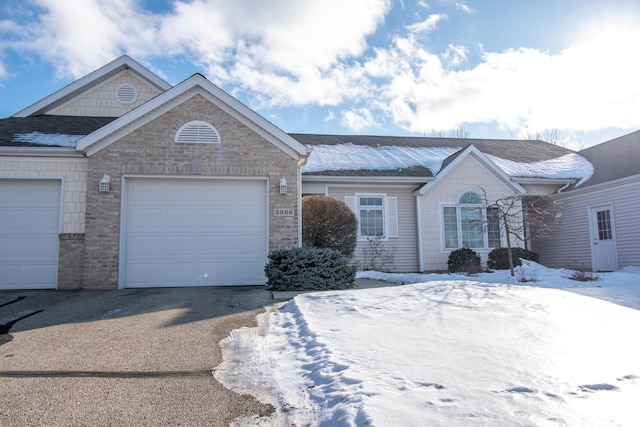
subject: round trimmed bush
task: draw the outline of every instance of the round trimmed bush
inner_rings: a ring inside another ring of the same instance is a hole
[[[350,258],[354,253],[357,241],[357,219],[347,204],[337,198],[321,195],[305,196],[302,200],[302,238],[304,246],[335,249]]]
[[[265,267],[264,271],[267,278],[267,289],[279,291],[334,290],[354,288],[357,267],[349,262],[347,258],[337,250],[325,248],[301,247],[297,248],[279,250],[272,252],[268,257],[270,261]]]
[[[460,272],[469,273],[477,273],[481,271],[480,260],[479,254],[471,249],[467,248],[461,248],[451,252],[448,259],[448,271],[452,273]]]

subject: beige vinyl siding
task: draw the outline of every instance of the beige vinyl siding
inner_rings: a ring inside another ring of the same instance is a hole
[[[345,197],[350,197],[360,193],[384,194],[388,197],[397,197],[398,229],[398,237],[391,237],[383,241],[384,248],[394,252],[394,263],[390,270],[396,272],[415,272],[419,271],[418,252],[416,208],[414,192],[416,186],[402,186],[394,185],[384,186],[380,185],[372,186],[337,185],[328,185],[328,195],[345,201]],[[365,240],[359,240],[356,248],[355,255],[356,260],[362,258],[363,250],[368,244]]]
[[[640,223],[638,219],[638,201],[640,197],[640,176],[633,180],[622,183],[613,183],[593,189],[578,190],[557,197],[558,201],[562,206],[562,223],[550,238],[540,241],[533,242],[533,249],[540,254],[540,262],[545,266],[557,268],[579,266],[592,268],[591,251],[591,242],[589,226],[589,208],[602,205],[611,204],[613,208],[613,217],[619,267],[640,265]]]
[[[159,94],[161,90],[149,84],[144,80],[138,77],[135,73],[125,70],[113,78],[106,81],[78,97],[76,97],[50,111],[48,114],[61,115],[119,117],[150,100]],[[129,84],[134,86],[137,90],[137,99],[132,104],[121,104],[116,98],[115,94],[118,87],[123,84]]]
[[[483,195],[482,190],[486,191],[489,200],[494,200],[514,193],[514,188],[510,188],[491,171],[473,156],[467,156],[460,164],[438,180],[428,184],[426,193],[421,196],[419,201],[421,208],[423,258],[423,267],[425,271],[440,271],[447,270],[447,263],[451,249],[445,249],[442,222],[442,212],[443,206],[457,204],[460,196],[468,190]],[[492,249],[474,249],[481,257],[481,263],[486,264],[488,254]],[[513,242],[513,246],[521,246],[521,242]]]
[[[86,196],[87,192],[87,175],[88,163],[86,158],[52,158],[30,157],[0,157],[0,178],[35,179],[61,179],[63,184],[62,211],[62,224],[61,233],[85,233]],[[93,184],[97,187],[97,181]]]

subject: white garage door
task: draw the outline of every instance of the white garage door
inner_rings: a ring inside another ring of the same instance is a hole
[[[266,181],[245,180],[167,179],[130,179],[126,180],[124,231],[124,262],[123,283],[125,287],[160,287],[183,286],[238,285],[265,284],[264,271],[267,248],[267,194]]]
[[[61,185],[60,180],[23,180],[1,179],[0,184],[0,289],[39,289],[56,288],[57,280],[60,219]]]

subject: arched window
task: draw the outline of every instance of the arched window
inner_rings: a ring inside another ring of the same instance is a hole
[[[494,207],[486,207],[481,196],[477,193],[470,191],[463,193],[456,205],[443,206],[442,215],[442,223],[445,249],[470,248],[475,249],[492,248],[501,247],[501,236],[498,209]]]
[[[174,138],[174,142],[179,143],[198,143],[217,144],[221,143],[220,136],[218,132],[212,124],[204,121],[195,120],[186,123],[178,129]]]

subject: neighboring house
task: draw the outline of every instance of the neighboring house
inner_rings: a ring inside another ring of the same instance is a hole
[[[451,138],[316,135],[291,134],[294,138],[313,149],[303,170],[302,187],[303,194],[324,194],[343,199],[354,211],[359,221],[357,256],[361,257],[369,239],[379,236],[385,249],[395,255],[391,270],[401,272],[446,270],[450,251],[468,246],[479,253],[485,263],[490,250],[506,245],[494,212],[484,202],[512,195],[549,195],[589,177],[593,171],[590,163],[573,151],[541,141],[463,139]]]
[[[300,204],[303,194],[325,194],[343,199],[357,215],[359,222],[357,257],[374,237],[394,254],[393,271],[406,272],[446,270],[450,251],[469,246],[486,258],[489,251],[505,243],[488,200],[515,194],[554,194],[588,180],[594,171],[586,158],[570,150],[541,141],[492,140],[440,138],[287,134],[198,74],[173,87],[126,55],[0,122],[0,288],[111,289],[133,287],[264,284],[263,267],[271,250],[301,245]]]
[[[301,169],[309,149],[198,74],[173,87],[125,55],[0,123],[0,288],[114,289],[120,287],[264,284],[263,267],[268,251],[301,244],[299,208]]]
[[[560,225],[554,234],[548,239],[534,242],[533,248],[541,254],[541,263],[551,267],[574,267],[597,271],[610,271],[629,266],[640,266],[640,224],[637,219],[638,203],[640,199],[640,130],[580,151],[579,154],[594,165],[594,174],[580,186],[573,187],[554,196],[562,206],[562,215],[559,219]]]

